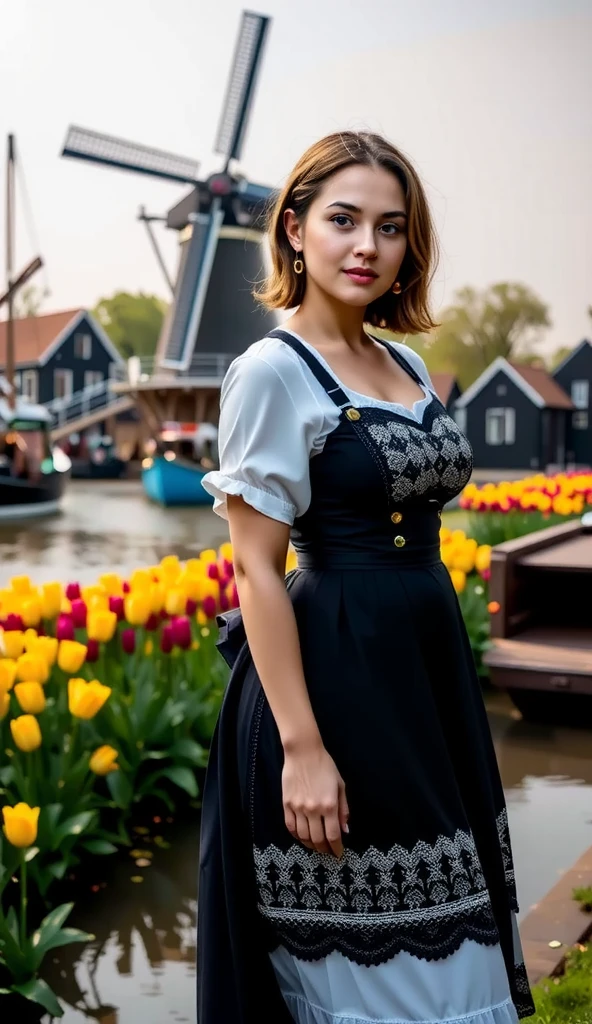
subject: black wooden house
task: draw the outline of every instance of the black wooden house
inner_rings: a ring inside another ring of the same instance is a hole
[[[473,446],[475,468],[483,469],[539,471],[565,468],[570,461],[570,432],[575,405],[571,397],[545,369],[520,364],[498,357],[456,401],[455,418]],[[582,460],[590,464],[592,458]]]
[[[592,467],[592,343],[585,338],[563,361],[553,372],[553,378],[571,398],[574,408],[568,420],[567,431],[567,461],[578,466]]]
[[[15,382],[17,392],[34,403],[46,404],[56,398],[66,399],[74,394],[108,379],[113,373],[113,367],[124,361],[102,327],[86,309],[75,309],[14,320]],[[6,349],[6,321],[0,321],[0,374],[5,369]]]

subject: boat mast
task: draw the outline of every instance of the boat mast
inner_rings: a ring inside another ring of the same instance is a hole
[[[14,212],[14,179],[15,149],[14,136],[9,133],[8,138],[6,180],[6,267],[7,289],[7,303],[8,313],[6,329],[6,348],[5,377],[9,387],[9,392],[7,397],[9,408],[15,409],[14,372],[14,363],[15,359],[14,342],[13,297],[14,299],[13,280]]]

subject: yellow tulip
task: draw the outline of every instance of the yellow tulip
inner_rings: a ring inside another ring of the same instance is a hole
[[[21,681],[35,681],[43,684],[46,683],[49,677],[49,669],[46,658],[37,653],[24,653],[17,660],[17,678]]]
[[[9,843],[15,847],[23,849],[32,846],[37,839],[39,811],[39,807],[32,808],[24,803],[20,803],[13,807],[6,806],[2,808],[4,823],[3,831]]]
[[[109,611],[109,596],[105,593],[100,594],[96,594],[89,596],[87,603],[87,608],[89,612],[96,611]]]
[[[185,574],[193,578],[197,576],[201,576],[204,574],[206,566],[202,559],[191,558],[185,564]]]
[[[208,564],[217,562],[218,558],[217,552],[213,549],[206,549],[201,552],[199,557],[204,563]]]
[[[209,620],[202,608],[198,608],[196,614],[196,621],[199,626],[203,627],[207,626]]]
[[[165,602],[165,609],[168,615],[175,616],[180,616],[184,614],[187,602],[187,597],[184,591],[179,589],[171,589],[166,593]]]
[[[297,568],[298,564],[298,557],[296,551],[290,548],[287,553],[285,572],[288,573]]]
[[[93,611],[88,613],[87,630],[89,639],[93,639],[102,642],[107,642],[113,638],[117,625],[117,616],[115,612],[107,611]]]
[[[224,542],[220,547],[219,552],[220,558],[221,558],[229,562],[233,562],[233,545],[229,542]]]
[[[58,650],[58,641],[55,637],[45,636],[37,636],[31,643],[28,649],[28,653],[34,654],[43,657],[49,666],[53,666],[56,661]]]
[[[42,617],[42,603],[40,598],[36,595],[31,595],[24,600],[21,606],[21,616],[26,627],[33,627],[38,625]]]
[[[95,584],[81,587],[81,599],[90,607],[94,599],[97,598],[102,599],[108,596],[106,589],[100,584]]]
[[[92,719],[100,711],[112,692],[110,687],[105,686],[96,680],[89,682],[79,678],[71,678],[68,683],[68,699],[70,713],[75,717],[83,719]]]
[[[140,591],[147,589],[153,581],[151,573],[147,570],[143,569],[135,569],[129,580],[131,592]]]
[[[109,745],[103,745],[94,752],[90,759],[89,766],[92,772],[98,775],[104,776],[119,769],[119,765],[115,762],[119,752]]]
[[[63,595],[63,588],[61,583],[57,582],[51,582],[41,585],[41,595],[42,617],[47,620],[56,619],[60,612]]]
[[[455,554],[454,548],[452,544],[445,544],[441,549],[441,559],[444,564],[449,570],[452,568],[452,564]]]
[[[70,640],[63,640],[59,642],[58,655],[58,665],[61,670],[72,675],[78,672],[85,660],[87,652],[87,647],[79,642]]]
[[[144,592],[132,592],[126,595],[124,600],[125,618],[130,625],[137,626],[144,626],[152,611],[152,601],[150,593],[146,591]]]
[[[17,665],[15,661],[10,659],[0,659],[0,694],[9,692],[12,688],[15,681],[17,669]]]
[[[22,711],[29,714],[38,715],[46,708],[46,700],[44,691],[40,683],[32,681],[21,682],[16,684],[14,691]]]
[[[26,575],[22,575],[14,577],[10,580],[10,584],[12,591],[20,596],[27,596],[34,590],[30,577]]]
[[[7,715],[10,708],[10,694],[7,692],[0,691],[0,721],[2,721]]]
[[[455,590],[457,593],[461,593],[465,589],[466,583],[466,575],[462,570],[451,569],[450,572],[451,579]]]
[[[450,541],[452,534],[451,530],[447,527],[442,526],[439,531],[440,539],[440,543],[443,544],[447,543]]]
[[[11,733],[16,746],[23,752],[31,752],[39,748],[42,742],[42,736],[38,721],[32,714],[26,714],[12,720],[10,723]]]
[[[165,602],[166,591],[164,585],[160,583],[153,583],[150,587],[148,591],[150,598],[151,613],[156,615],[160,614]]]
[[[144,647],[144,654],[147,656],[151,656],[154,649],[154,645],[152,640],[149,636],[146,640]]]
[[[0,631],[0,646],[6,657],[14,659],[18,658],[24,652],[24,631],[16,630],[14,631]]]
[[[123,582],[120,576],[114,573],[103,573],[99,578],[99,583],[104,589],[108,596],[121,596],[123,593]]]
[[[480,573],[489,569],[491,562],[491,546],[486,544],[478,547],[475,557],[475,568]]]
[[[31,652],[32,649],[35,642],[38,638],[38,634],[36,629],[29,627],[24,631],[23,638],[24,648],[26,652]]]

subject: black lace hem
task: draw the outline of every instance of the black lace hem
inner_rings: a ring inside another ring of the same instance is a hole
[[[519,1019],[522,1019],[531,1016],[537,1011],[532,996],[527,974],[526,968],[524,963],[519,963],[514,966],[513,976],[510,980],[511,993],[513,1001],[517,1011]]]
[[[470,939],[482,945],[493,946],[498,944],[500,939],[490,906],[486,904],[477,909],[473,907],[464,911],[456,908],[453,914],[427,921],[422,915],[418,921],[394,922],[392,915],[378,915],[374,921],[355,919],[345,924],[341,917],[331,920],[331,915],[309,917],[296,911],[291,914],[275,913],[268,908],[260,910],[269,928],[269,952],[282,946],[299,959],[310,962],[322,959],[334,952],[339,952],[356,964],[367,966],[377,966],[388,961],[400,952],[406,952],[421,960],[432,961],[446,959],[458,950],[464,941]]]

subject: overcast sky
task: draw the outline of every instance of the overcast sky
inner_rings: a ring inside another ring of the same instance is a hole
[[[550,306],[554,326],[545,339],[548,347],[575,343],[592,332],[585,310],[592,301],[592,3],[588,0],[331,0],[265,0],[254,8],[274,17],[240,168],[254,181],[278,186],[305,147],[327,132],[342,128],[369,128],[383,132],[412,157],[427,185],[444,251],[434,290],[436,308],[450,300],[455,289],[469,283],[480,288],[501,279],[528,283]],[[16,133],[35,230],[30,232],[24,201],[19,206],[18,265],[40,248],[47,264],[46,281],[52,292],[46,310],[88,305],[118,289],[154,291],[166,297],[164,282],[136,213],[140,203],[161,214],[185,193],[181,187],[58,158],[68,124],[74,123],[201,159],[204,174],[217,167],[212,149],[242,6],[233,0],[105,0],[92,4],[83,0],[2,0],[0,40],[0,134]],[[176,236],[161,229],[162,244],[171,269],[176,263]]]

